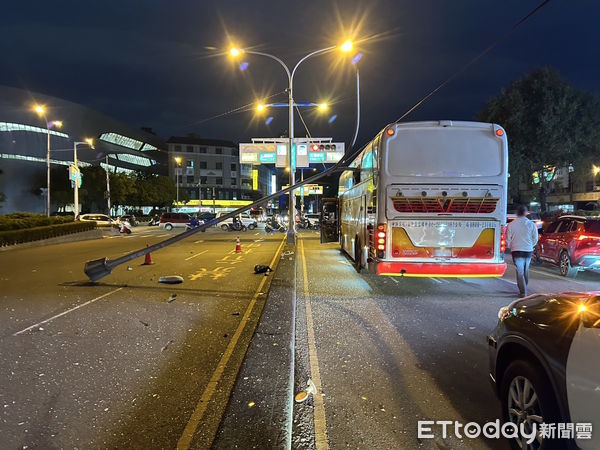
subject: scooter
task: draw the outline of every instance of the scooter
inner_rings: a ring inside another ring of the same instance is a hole
[[[287,228],[279,222],[277,221],[269,221],[265,223],[265,231],[268,233],[279,231],[283,233],[287,231]]]
[[[233,222],[235,223],[230,223],[226,224],[227,226],[227,231],[243,231],[243,232],[247,231],[247,227],[240,222]]]
[[[202,220],[195,220],[197,221],[192,220],[191,222],[186,225],[186,231],[195,229],[196,228],[204,224],[204,221]],[[206,232],[206,229],[203,229],[202,232]]]
[[[131,234],[131,232],[132,232],[130,223],[127,221],[122,221],[121,224],[120,233],[127,234]]]

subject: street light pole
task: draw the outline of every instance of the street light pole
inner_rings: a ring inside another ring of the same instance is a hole
[[[337,48],[337,46],[332,46],[314,51],[308,54],[298,61],[291,72],[288,67],[282,60],[275,56],[270,54],[257,51],[231,48],[229,52],[231,56],[237,57],[243,52],[250,54],[262,56],[272,59],[279,63],[285,71],[288,78],[288,111],[289,129],[288,133],[289,137],[288,152],[289,184],[292,187],[295,183],[295,168],[293,163],[294,123],[293,79],[296,71],[303,62],[312,57],[329,52]],[[288,226],[288,242],[293,241],[295,230],[295,193],[292,189],[289,193],[289,204],[288,213],[289,217]],[[346,40],[340,47],[343,52],[349,52],[352,48],[352,43]]]
[[[110,176],[108,158],[108,153],[105,157],[106,169],[106,180],[107,200],[107,206],[108,210],[107,213],[110,217],[111,205],[110,184]]]
[[[79,212],[79,183],[78,185],[79,177],[79,172],[77,152],[77,144],[83,144],[88,145],[92,148],[94,148],[92,139],[89,138],[84,141],[75,141],[73,151],[74,149],[74,165],[77,174],[77,178],[74,182],[74,215],[76,219]],[[109,213],[110,216],[110,210]]]

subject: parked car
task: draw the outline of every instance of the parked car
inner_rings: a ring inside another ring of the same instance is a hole
[[[185,228],[190,222],[191,218],[188,214],[182,213],[165,213],[161,215],[160,220],[159,226],[163,228],[168,231],[172,230],[174,228]]]
[[[527,214],[527,218],[535,222],[539,234],[542,234],[543,230],[543,227],[544,223],[539,213],[535,212],[528,212]],[[513,221],[517,216],[516,212],[510,212],[512,213],[507,213],[507,224]]]
[[[257,228],[258,224],[257,220],[251,217],[248,213],[243,213],[238,216],[241,223],[245,226],[250,230]],[[233,224],[233,218],[230,218],[218,224],[218,226],[223,230],[227,230],[231,227],[228,226]],[[217,218],[221,217],[227,213],[222,212],[217,215]]]
[[[90,213],[86,214],[80,214],[76,220],[83,221],[92,221],[96,222],[100,226],[108,226],[117,225],[118,221],[115,220],[104,214]]]
[[[577,272],[583,270],[600,271],[600,220],[596,218],[589,218],[577,216],[563,216],[548,225],[544,233],[540,237],[534,252],[534,261],[539,262],[547,262],[558,266],[561,275],[571,277],[576,276]]]
[[[499,322],[488,338],[490,367],[489,373],[493,388],[502,404],[503,420],[519,426],[522,422],[529,432],[534,424],[553,424],[558,436],[557,424],[574,423],[573,439],[544,439],[543,433],[537,433],[536,439],[528,446],[511,439],[513,448],[541,449],[578,448],[588,450],[600,448],[600,433],[592,431],[592,425],[600,423],[600,336],[600,292],[587,293],[537,294],[517,300],[499,311]]]

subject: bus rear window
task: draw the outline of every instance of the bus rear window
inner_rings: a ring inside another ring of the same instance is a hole
[[[429,128],[421,130],[404,130],[399,132],[396,138],[389,141],[386,160],[387,172],[391,175],[402,176],[445,177],[472,177],[499,176],[503,170],[503,142],[492,135],[488,129],[465,129]]]

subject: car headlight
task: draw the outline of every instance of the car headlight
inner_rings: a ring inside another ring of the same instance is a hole
[[[508,306],[504,306],[500,308],[498,312],[498,318],[501,322],[502,321],[510,315],[510,312]]]

